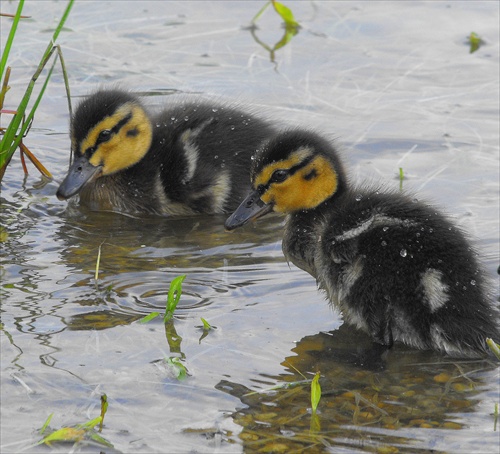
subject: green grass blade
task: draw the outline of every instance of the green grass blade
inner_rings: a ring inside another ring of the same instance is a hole
[[[271,1],[268,1],[258,12],[254,17],[251,22],[253,24],[260,18],[264,11],[268,8],[271,3]]]
[[[166,323],[172,318],[177,305],[180,299],[182,292],[182,283],[186,277],[186,275],[182,275],[177,277],[172,280],[168,294],[166,306],[166,311],[164,321]]]
[[[97,433],[93,432],[88,432],[90,439],[94,441],[96,443],[110,448],[114,448],[113,444],[108,441]],[[101,452],[103,452],[102,449]]]
[[[72,115],[72,112],[71,95],[70,91],[69,80],[64,59],[61,48],[57,44],[58,53],[62,71],[64,83],[65,83],[65,87],[68,104],[68,109],[70,117],[71,119]]]
[[[500,360],[500,344],[498,344],[490,338],[487,338],[486,341],[487,344],[494,355]]]
[[[187,368],[182,363],[180,359],[176,357],[170,357],[166,359],[166,363],[170,368],[173,373],[177,379],[177,380],[181,381],[187,378]]]
[[[208,322],[202,317],[201,316],[201,320],[203,324],[203,330],[207,330],[207,331],[211,329],[212,327],[209,322]]]
[[[43,435],[43,434],[49,425],[52,418],[54,414],[55,413],[51,413],[48,417],[40,430],[40,434]]]
[[[60,20],[55,30],[51,40],[35,72],[30,81],[23,97],[18,107],[16,115],[12,119],[0,143],[0,170],[6,165],[22,139],[22,136],[28,128],[41,99],[40,95],[22,129],[18,132],[19,128],[21,124],[36,82],[55,49],[54,43],[63,27],[66,20],[71,10],[74,0],[70,0],[61,19]],[[53,69],[54,64],[51,69],[41,92],[43,94]]]
[[[273,1],[272,3],[276,12],[277,12],[284,21],[286,25],[290,26],[295,27],[299,26],[298,22],[296,21],[292,12],[288,7],[276,1]]]
[[[399,177],[400,186],[399,188],[401,192],[403,189],[403,180],[405,179],[404,172],[402,167],[399,167]]]
[[[6,66],[11,47],[14,40],[15,35],[20,18],[24,4],[24,0],[20,0],[8,37],[3,50],[2,55],[0,62],[0,80],[2,80]]]
[[[99,432],[102,432],[104,418],[108,408],[108,403],[107,396],[106,394],[102,394],[101,397],[101,412],[100,417],[101,415],[101,420],[99,424]]]
[[[92,429],[102,421],[102,416],[100,416],[81,424],[77,424],[76,427],[77,429],[81,429],[88,430]]]
[[[44,443],[50,446],[53,442],[79,442],[84,438],[85,434],[85,430],[81,429],[68,427],[64,427],[53,432],[45,437],[40,441],[36,444],[42,444]]]
[[[99,276],[99,271],[101,255],[101,249],[104,242],[100,244],[98,248],[98,253],[96,263],[95,273],[94,277],[95,281],[97,281]]]
[[[52,40],[52,45],[56,42],[59,35],[62,30],[67,19],[68,18],[74,3],[74,0],[69,0],[68,4],[54,32]]]
[[[471,32],[469,36],[469,40],[470,48],[469,53],[473,53],[477,51],[484,43],[480,36],[474,32]]]
[[[148,315],[138,320],[139,323],[144,324],[152,320],[160,315],[160,313],[158,312],[153,312]]]
[[[315,413],[318,405],[321,398],[321,387],[319,383],[320,373],[318,373],[320,372],[316,373],[311,383],[311,398],[312,412]]]
[[[34,87],[34,80],[32,80],[32,84],[27,91],[29,95],[24,97],[20,105],[20,109],[18,109],[18,114],[13,119],[9,126],[4,138],[10,139],[10,146],[8,149],[7,155],[9,156],[13,154],[21,141],[25,133],[29,127],[34,117],[36,111],[46,89],[57,60],[55,59],[49,71],[42,87],[24,123],[18,133],[16,135],[16,132],[20,125],[23,117],[19,115],[21,109],[24,115],[28,102]],[[0,157],[0,168],[2,165],[3,153]],[[5,150],[1,146],[0,150]]]

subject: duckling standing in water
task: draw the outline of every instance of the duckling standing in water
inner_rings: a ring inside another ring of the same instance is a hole
[[[272,133],[271,126],[247,113],[226,106],[191,103],[175,106],[156,115],[149,115],[137,97],[125,91],[115,89],[98,91],[82,101],[77,108],[71,122],[71,140],[75,159],[57,192],[57,198],[64,200],[79,194],[81,203],[95,210],[109,210],[133,213],[147,213],[163,215],[180,215],[202,213],[224,213],[234,210],[250,189],[249,176],[251,156],[260,143]]]
[[[315,277],[320,288],[325,290],[331,302],[342,311],[345,321],[367,332],[375,342],[389,348],[396,340],[418,349],[431,349],[454,356],[476,357],[484,355],[488,349],[484,339],[489,337],[499,342],[498,311],[490,301],[476,256],[463,233],[434,208],[402,194],[350,188],[336,150],[325,140],[309,131],[295,130],[281,133],[265,143],[256,153],[251,172],[253,191],[226,221],[226,229],[231,230],[272,211],[288,214],[283,241],[283,253],[292,262]]]

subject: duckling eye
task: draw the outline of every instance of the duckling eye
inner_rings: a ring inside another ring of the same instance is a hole
[[[289,171],[287,170],[282,169],[278,169],[274,171],[271,177],[270,182],[278,182],[276,183],[283,182],[289,175]]]
[[[98,143],[102,143],[107,141],[110,140],[110,139],[112,135],[112,131],[108,129],[104,129],[106,130],[102,130],[99,134],[97,140]]]

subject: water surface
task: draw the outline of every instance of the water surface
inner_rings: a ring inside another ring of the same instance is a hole
[[[499,367],[484,361],[456,361],[436,354],[395,347],[382,370],[353,365],[350,358],[368,339],[342,324],[341,315],[329,307],[310,276],[285,262],[281,252],[281,217],[275,216],[228,235],[223,229],[224,216],[161,219],[88,212],[56,200],[55,193],[69,162],[68,116],[61,75],[57,74],[50,84],[26,143],[56,178],[44,183],[33,169],[25,179],[17,155],[5,173],[0,202],[3,224],[10,236],[2,246],[1,452],[46,452],[48,448],[33,446],[40,438],[37,431],[50,413],[55,413],[50,427],[76,424],[98,416],[100,394],[106,393],[110,403],[102,434],[118,452],[496,452],[498,435],[492,414],[499,397]],[[177,97],[233,101],[280,125],[300,125],[313,128],[338,141],[354,182],[399,187],[399,167],[405,171],[404,188],[442,206],[471,235],[493,284],[493,297],[498,300],[499,226],[499,10],[497,2],[288,2],[302,27],[298,35],[271,60],[268,52],[255,41],[247,27],[264,2],[77,1],[61,38],[74,102],[97,87],[114,83],[149,95],[147,101],[157,107]],[[21,24],[10,62],[13,69],[8,103],[19,99],[65,5],[57,1],[27,2],[24,13],[33,18]],[[163,311],[170,281],[181,273],[187,275],[172,333],[158,319],[144,326],[136,321],[152,311]],[[257,38],[272,47],[284,34],[279,21],[269,10],[260,21]],[[308,384],[297,383],[319,371],[324,392],[315,423],[311,417]],[[115,452],[101,446],[81,444],[50,447],[53,452]],[[190,375],[179,382],[163,361],[166,357],[179,357]],[[471,55],[465,39],[474,30],[487,44]],[[202,339],[201,316],[216,328]],[[99,279],[94,279],[98,248],[102,248]],[[2,1],[2,11],[13,13],[17,4]],[[8,19],[2,18],[2,43],[8,32]]]

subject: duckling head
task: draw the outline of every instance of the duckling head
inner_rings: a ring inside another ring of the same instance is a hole
[[[71,122],[70,128],[72,147],[75,159],[69,169],[68,173],[58,189],[56,196],[61,200],[65,200],[77,194],[89,182],[102,176],[111,175],[133,166],[143,158],[151,147],[152,137],[152,125],[146,112],[136,97],[129,93],[119,90],[101,90],[83,100],[77,108]]]
[[[240,205],[237,209],[226,221],[225,226],[226,230],[232,230],[273,211],[287,214],[301,211],[314,209],[344,188],[345,184],[344,172],[340,161],[332,145],[315,133],[303,130],[291,130],[279,134],[267,142],[259,149],[254,157],[251,172],[253,191]]]

